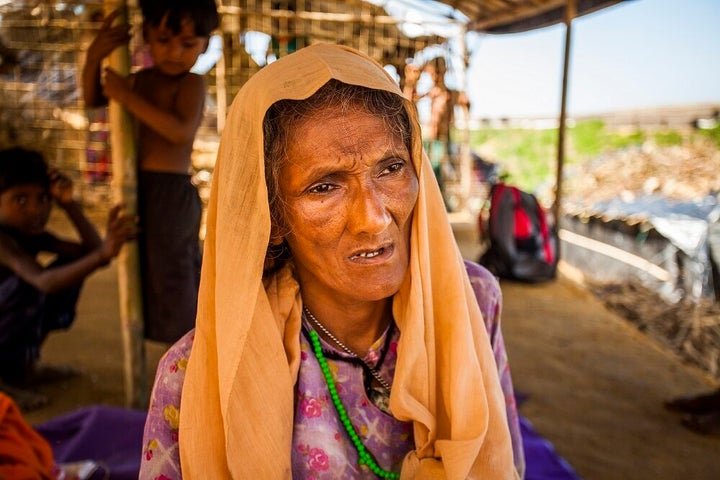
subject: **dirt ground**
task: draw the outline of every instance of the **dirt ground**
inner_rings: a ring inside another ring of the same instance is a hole
[[[525,399],[520,410],[585,480],[660,479],[714,480],[720,478],[720,436],[701,436],[685,430],[680,424],[678,415],[662,409],[663,400],[679,395],[708,390],[716,385],[708,375],[682,362],[677,356],[636,330],[631,324],[606,309],[601,302],[579,284],[575,274],[563,267],[557,281],[536,285],[502,282],[504,300],[503,327],[516,389]],[[118,310],[116,269],[114,265],[88,278],[79,306],[77,321],[70,331],[51,335],[43,349],[43,361],[53,364],[67,364],[82,370],[83,376],[54,385],[46,385],[39,390],[52,398],[48,406],[26,414],[31,423],[37,423],[82,406],[93,404],[124,406],[122,342]],[[473,259],[478,254],[471,223],[456,218],[456,234],[464,257]],[[146,363],[149,383],[163,349],[161,345],[148,345]]]

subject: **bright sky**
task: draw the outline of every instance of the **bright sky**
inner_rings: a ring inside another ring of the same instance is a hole
[[[632,0],[573,21],[568,108],[570,114],[596,113],[644,107],[681,105],[707,102],[720,103],[720,0]],[[473,118],[492,117],[555,116],[559,113],[565,28],[563,24],[526,33],[509,35],[484,35],[477,40],[467,78],[467,90],[472,103]]]

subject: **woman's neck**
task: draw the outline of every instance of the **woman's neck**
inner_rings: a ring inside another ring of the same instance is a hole
[[[374,302],[353,303],[352,305],[324,304],[315,304],[311,298],[303,297],[304,305],[315,318],[333,336],[361,358],[365,356],[372,345],[383,333],[392,320],[391,299]],[[330,342],[334,343],[332,338],[320,330],[318,334]]]

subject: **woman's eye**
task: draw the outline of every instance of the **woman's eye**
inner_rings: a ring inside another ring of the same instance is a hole
[[[397,172],[401,170],[405,167],[406,163],[403,161],[399,161],[391,164],[384,169],[382,173],[385,174],[393,173]]]
[[[335,189],[335,188],[336,187],[331,184],[323,183],[325,184],[319,184],[312,187],[309,190],[310,193],[327,193]]]

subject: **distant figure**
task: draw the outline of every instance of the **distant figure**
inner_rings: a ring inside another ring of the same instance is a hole
[[[442,170],[442,163],[449,161],[449,149],[450,113],[452,109],[450,105],[451,95],[444,82],[444,77],[446,70],[445,61],[441,56],[427,63],[423,69],[431,78],[433,85],[426,93],[416,96],[416,101],[426,97],[430,99],[430,118],[423,128],[423,143],[428,156],[431,162],[435,176],[444,194],[444,184]]]
[[[141,233],[140,241],[145,329],[147,339],[171,344],[194,327],[201,256],[199,238],[202,207],[198,193],[190,178],[191,156],[195,136],[202,120],[206,90],[204,77],[189,72],[200,55],[206,50],[211,32],[219,26],[219,18],[214,0],[159,0],[141,2],[144,20],[143,33],[153,64],[126,78],[108,68],[101,70],[101,63],[113,50],[129,41],[129,25],[112,25],[119,14],[116,10],[106,18],[96,38],[89,47],[83,73],[83,93],[86,106],[103,106],[110,98],[123,105],[138,121],[138,196]]]
[[[445,84],[444,78],[446,71],[446,66],[445,61],[442,57],[438,57],[429,62],[425,67],[425,70],[429,75],[433,82],[431,89],[425,95],[431,100],[430,115],[430,119],[424,132],[427,139],[434,142],[442,142],[446,145],[449,141],[451,110],[451,96],[450,92]]]
[[[0,379],[4,385],[0,387],[15,398],[22,408],[38,407],[47,400],[32,393],[8,386],[24,387],[70,374],[70,370],[39,366],[40,347],[50,331],[70,328],[74,320],[76,304],[84,279],[99,268],[107,265],[118,253],[124,242],[134,236],[136,228],[132,219],[121,214],[120,206],[113,207],[109,213],[106,238],[102,239],[73,197],[73,185],[69,179],[56,170],[49,170],[41,154],[37,152],[20,148],[13,148],[0,151]],[[60,239],[45,229],[51,210],[53,201],[65,212],[81,242]],[[48,265],[37,260],[40,253],[55,254],[55,260]]]
[[[403,94],[406,98],[415,104],[420,97],[417,91],[417,87],[422,71],[421,65],[411,62],[406,64],[404,69],[403,88]]]

